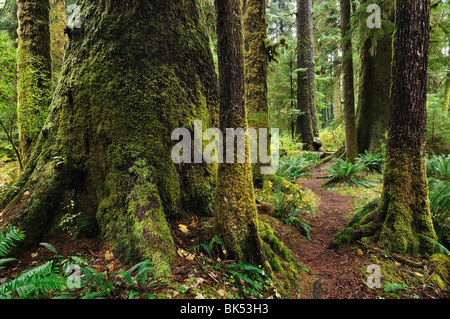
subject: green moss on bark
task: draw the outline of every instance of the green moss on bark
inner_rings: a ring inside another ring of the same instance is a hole
[[[85,228],[80,233],[99,234],[123,262],[131,262],[150,257],[161,273],[167,272],[175,253],[175,247],[166,220],[187,214],[212,214],[215,185],[215,166],[206,164],[173,164],[170,151],[177,141],[171,141],[171,132],[177,127],[193,127],[194,120],[202,120],[205,128],[217,122],[217,91],[213,60],[207,36],[196,2],[173,1],[161,3],[104,0],[94,4],[87,0],[81,2],[81,29],[71,29],[69,33],[71,44],[67,52],[46,123],[30,159],[30,164],[20,179],[21,194],[10,194],[6,208],[15,219],[5,218],[22,226],[27,219],[43,217],[37,229],[32,223],[26,223],[24,230],[30,243],[35,242],[57,223],[67,203],[73,201],[73,211],[77,213]],[[26,190],[35,204],[30,208]]]
[[[51,80],[52,74],[50,48],[49,14],[50,10],[49,2],[40,0],[20,0],[18,3],[18,19],[19,23],[18,32],[19,41],[17,57],[18,63],[18,122],[20,145],[20,152],[23,165],[26,165],[47,115],[49,105],[51,101]]]

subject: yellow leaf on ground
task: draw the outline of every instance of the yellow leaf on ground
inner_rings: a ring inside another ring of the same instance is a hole
[[[190,232],[189,231],[188,227],[186,225],[180,224],[178,226],[181,232],[186,233]]]
[[[188,254],[186,257],[186,259],[191,261],[194,260],[195,256],[192,254]]]
[[[112,252],[108,251],[106,251],[105,254],[105,260],[108,261],[112,260],[114,256]]]
[[[184,257],[188,255],[188,254],[189,253],[184,250],[180,248],[178,250],[177,248],[177,253],[180,257]]]
[[[362,250],[358,248],[356,251],[357,255],[362,256],[363,254]]]

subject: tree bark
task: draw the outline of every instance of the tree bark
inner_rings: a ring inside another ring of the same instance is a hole
[[[216,166],[207,164],[175,164],[171,158],[171,149],[177,143],[171,140],[171,133],[175,128],[184,127],[193,130],[195,120],[203,120],[203,127],[217,126],[217,86],[213,60],[205,27],[196,1],[171,0],[162,2],[137,0],[126,1],[112,0],[91,1],[83,0],[79,2],[81,10],[81,28],[68,29],[70,43],[48,117],[27,167],[16,183],[20,191],[7,193],[2,200],[4,225],[17,224],[26,234],[25,246],[32,244],[56,228],[63,215],[77,216],[74,222],[81,235],[100,236],[124,264],[150,258],[160,273],[167,273],[175,254],[175,246],[166,219],[192,214],[213,214]]]
[[[65,0],[50,0],[50,4],[51,8],[50,13],[50,22],[51,48],[52,66],[53,78],[53,82],[56,83],[61,69],[64,57],[68,44],[68,38],[64,31],[66,24],[66,7]]]
[[[343,56],[342,61],[343,87],[344,111],[345,135],[345,143],[346,157],[352,161],[358,156],[357,140],[355,106],[354,87],[353,62],[352,54],[353,55],[352,43],[350,31],[351,29],[351,24],[350,20],[351,16],[351,9],[350,0],[340,0],[341,31]]]
[[[447,80],[446,78],[444,93],[442,110],[445,116],[446,115],[448,114],[450,98],[450,71],[447,75]]]
[[[50,11],[49,0],[18,0],[18,19],[19,23],[18,34],[18,117],[17,121],[19,130],[20,150],[23,166],[27,163],[40,131],[45,121],[51,100],[51,80],[52,74],[50,48],[49,13]]]
[[[219,164],[215,214],[215,232],[225,243],[231,253],[239,262],[259,265],[263,265],[265,261],[258,232],[257,221],[257,213],[253,188],[251,168],[248,158],[248,140],[245,147],[245,163],[237,163],[236,148],[226,150],[233,153],[235,163],[225,163]],[[224,135],[224,142],[228,137],[227,128],[236,129],[240,128],[247,129],[247,119],[245,105],[244,52],[244,41],[241,21],[242,15],[240,0],[219,0],[215,2],[216,7],[218,59],[220,79],[220,127]],[[236,137],[231,137],[236,146]]]
[[[266,9],[265,0],[243,0],[243,23],[244,45],[245,83],[245,95],[246,107],[248,115],[248,126],[257,130],[262,129],[267,129],[268,137],[270,127],[269,122],[268,89],[267,85],[268,67],[268,58],[266,45],[267,35]],[[252,173],[254,184],[261,184],[263,179],[260,171],[261,163],[259,160],[258,163],[252,165]],[[270,155],[270,140],[267,143],[267,149],[263,150],[268,155]],[[254,150],[259,155],[259,146]]]
[[[310,150],[314,150],[314,137],[318,136],[319,134],[315,97],[315,74],[313,36],[312,11],[312,0],[297,0],[297,6],[298,10],[297,15],[297,52],[298,58],[297,65],[298,69],[303,69],[298,71],[298,85],[297,100],[299,110],[304,114],[299,115],[297,119],[296,128],[297,134],[301,135],[304,145],[304,149]]]
[[[429,30],[430,4],[429,0],[419,0],[412,2],[404,0],[397,0],[396,9],[396,19],[393,44],[394,48],[392,72],[393,80],[389,117],[389,128],[384,175],[383,193],[378,208],[368,215],[358,224],[344,231],[335,238],[335,242],[342,241],[346,235],[371,238],[381,246],[392,252],[415,255],[433,252],[433,248],[421,235],[436,239],[430,212],[425,159],[427,82]]]
[[[385,34],[382,38],[376,39],[376,33],[372,33],[367,38],[362,45],[360,55],[360,65],[359,88],[357,115],[357,140],[359,153],[363,153],[366,151],[373,154],[383,152],[382,145],[386,144],[386,135],[388,128],[388,115],[390,99],[390,93],[392,81],[391,73],[392,55],[392,33]],[[391,4],[383,3],[381,10],[388,19],[394,21],[394,15],[390,11]],[[366,20],[364,21],[363,32],[367,32]],[[384,30],[378,31],[385,32]]]

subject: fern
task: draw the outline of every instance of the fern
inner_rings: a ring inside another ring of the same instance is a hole
[[[430,209],[435,230],[440,242],[446,244],[446,245],[450,244],[450,182],[442,181],[435,179],[429,179],[429,195]]]
[[[408,288],[406,284],[402,283],[402,284],[390,282],[386,282],[382,292],[389,293],[396,291],[403,291],[408,290]]]
[[[364,166],[368,169],[370,170],[374,170],[380,173],[384,172],[383,171],[383,166],[385,162],[385,160],[382,154],[383,153],[370,154],[366,149],[365,154],[361,154],[357,157],[355,162]]]
[[[0,299],[8,299],[17,297],[24,299],[34,297],[39,297],[46,296],[54,292],[60,292],[64,287],[67,281],[54,269],[52,261],[50,261],[42,265],[23,272],[16,278],[0,286]]]
[[[435,155],[431,157],[427,156],[426,163],[427,171],[427,175],[430,177],[434,177],[438,179],[446,181],[450,181],[450,155]]]
[[[7,227],[5,234],[4,234],[0,230],[0,257],[6,256],[15,245],[15,241],[19,241],[23,239],[25,237],[23,232],[21,231],[16,227],[9,227],[8,229]]]
[[[328,178],[325,182],[325,185],[336,184],[345,184],[349,186],[355,186],[369,188],[370,184],[362,179],[361,176],[365,169],[365,167],[363,164],[356,162],[354,163],[342,160],[343,159],[334,159],[334,164],[327,168],[327,170],[330,174]]]
[[[296,216],[301,212],[303,212],[299,209],[294,209],[289,216],[285,221],[287,225],[293,224],[294,225],[298,227],[307,238],[308,240],[312,241],[312,237],[311,239],[310,234],[311,227],[310,225],[302,221],[298,218]]]
[[[450,257],[450,252],[447,248],[437,241],[436,240],[424,235],[420,234],[419,235],[419,236],[425,239],[434,245],[436,249],[437,249],[439,253],[446,255]]]

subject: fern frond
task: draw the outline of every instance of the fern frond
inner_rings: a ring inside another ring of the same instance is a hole
[[[9,227],[8,229],[7,227],[5,234],[4,234],[0,230],[0,257],[2,257],[8,254],[12,248],[16,245],[15,242],[18,241],[22,240],[25,236],[23,232],[18,229],[20,228],[14,227]]]
[[[17,297],[24,299],[39,296],[44,296],[49,294],[52,292],[58,292],[62,290],[66,283],[66,280],[58,273],[53,268],[53,263],[50,261],[42,265],[23,272],[16,278],[0,286],[0,299],[6,299]]]

